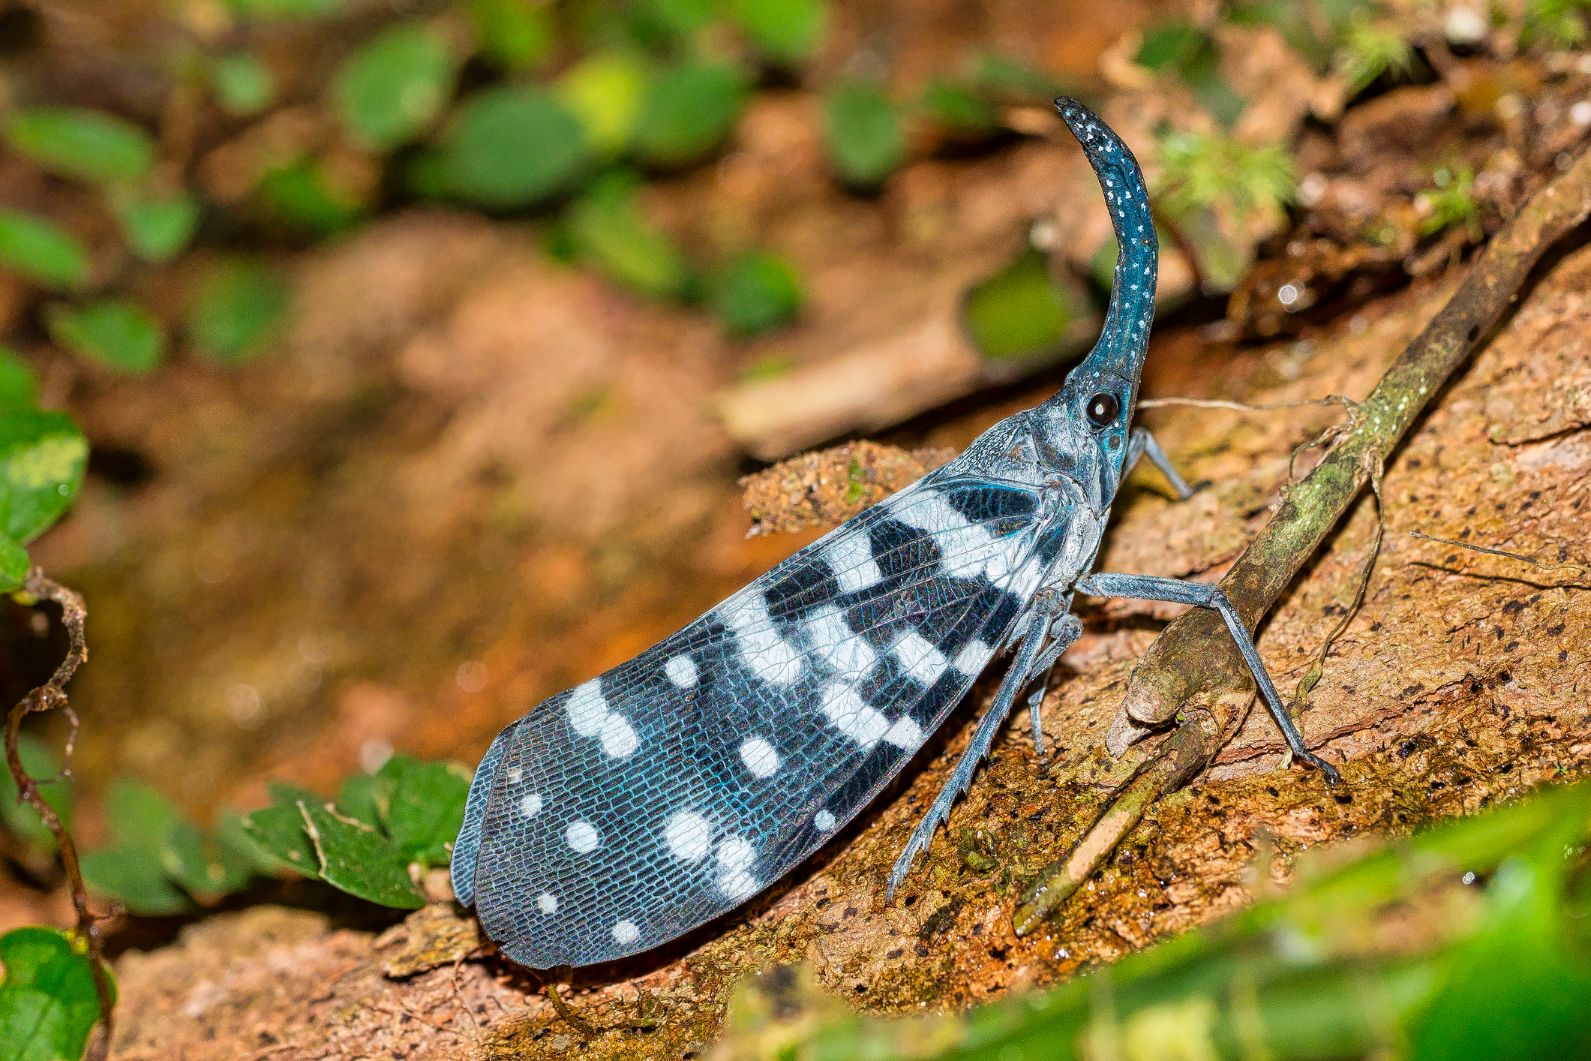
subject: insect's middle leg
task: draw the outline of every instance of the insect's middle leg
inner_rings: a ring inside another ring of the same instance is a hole
[[[1128,449],[1123,474],[1124,480],[1139,460],[1146,456],[1168,481],[1179,500],[1187,500],[1194,492],[1181,476],[1149,430],[1143,426],[1133,427],[1128,440]]]
[[[1058,619],[1048,611],[1038,611],[990,707],[981,719],[966,750],[926,814],[915,828],[891,872],[887,892],[890,897],[904,879],[917,855],[927,848],[938,826],[945,821],[954,802],[968,787],[979,764],[987,754],[1016,697],[1032,677],[1047,670],[1081,633],[1081,627],[1075,617],[1065,613]]]
[[[1219,613],[1251,672],[1263,699],[1294,755],[1319,769],[1333,785],[1342,779],[1333,766],[1309,751],[1280,698],[1248,631],[1231,602],[1218,586],[1177,579],[1144,575],[1097,573],[1078,581],[1077,590],[1092,596],[1113,597],[1181,603],[1213,609]]]

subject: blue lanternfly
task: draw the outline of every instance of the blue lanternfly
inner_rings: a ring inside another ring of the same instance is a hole
[[[646,951],[738,906],[798,865],[865,807],[904,766],[1000,652],[1013,654],[1003,683],[951,777],[909,840],[889,879],[893,892],[968,783],[1019,693],[1036,682],[1034,734],[1043,676],[1081,631],[1070,610],[1073,593],[1187,603],[1219,610],[1253,672],[1262,695],[1295,755],[1336,778],[1336,771],[1306,750],[1235,611],[1216,587],[1155,576],[1090,573],[1119,484],[1139,457],[1147,455],[1184,497],[1188,490],[1146,430],[1130,428],[1154,307],[1158,248],[1140,169],[1121,140],[1083,106],[1065,98],[1056,104],[1101,181],[1120,249],[1109,312],[1096,346],[1051,400],[995,424],[954,460],[801,550],[677,633],[606,673],[551,698],[497,735],[477,770],[451,864],[455,891],[509,958],[532,968],[588,965]]]

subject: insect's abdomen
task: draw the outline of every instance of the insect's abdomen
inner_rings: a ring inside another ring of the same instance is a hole
[[[868,512],[797,554],[680,632],[603,675],[545,702],[497,738],[477,774],[453,866],[460,899],[476,901],[484,927],[514,960],[538,968],[608,960],[654,946],[738,905],[794,866],[855,814],[904,765],[982,670],[1036,586],[1045,558],[1035,547],[1033,492],[997,486],[925,484]]]

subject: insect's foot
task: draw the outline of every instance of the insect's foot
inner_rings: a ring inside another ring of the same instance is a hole
[[[1328,786],[1334,787],[1343,782],[1341,774],[1334,766],[1322,758],[1306,751],[1297,756],[1310,764],[1322,773]]]
[[[893,867],[888,882],[886,892],[886,901],[892,899],[895,892],[909,873],[917,855],[925,848],[926,844],[920,841],[919,836],[914,832]]]

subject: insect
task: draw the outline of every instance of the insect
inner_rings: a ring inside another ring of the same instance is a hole
[[[736,907],[797,866],[864,808],[912,757],[999,653],[1011,654],[1010,668],[961,759],[901,853],[888,881],[891,895],[967,786],[1019,695],[1028,688],[1033,738],[1043,754],[1040,708],[1047,673],[1082,630],[1070,611],[1073,594],[1177,602],[1219,611],[1293,753],[1336,779],[1336,770],[1306,749],[1239,618],[1218,587],[1170,578],[1091,572],[1118,485],[1141,457],[1148,457],[1183,498],[1191,493],[1147,430],[1130,427],[1153,313],[1158,246],[1137,161],[1115,133],[1075,100],[1060,99],[1056,107],[1084,150],[1102,186],[1120,250],[1103,334],[1053,398],[990,427],[960,456],[799,551],[677,633],[600,676],[550,698],[496,736],[475,774],[452,860],[453,889],[509,958],[534,969],[595,964],[647,950]]]

